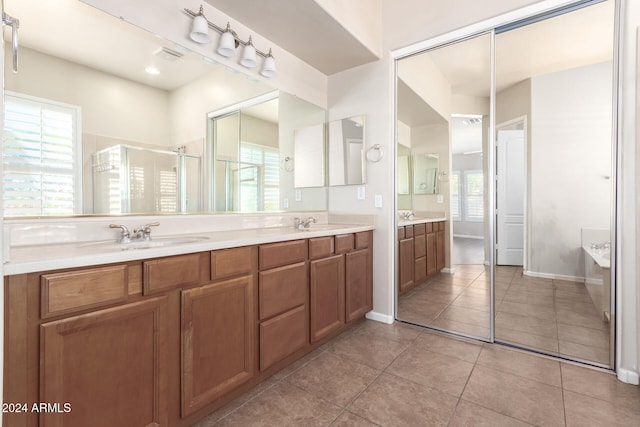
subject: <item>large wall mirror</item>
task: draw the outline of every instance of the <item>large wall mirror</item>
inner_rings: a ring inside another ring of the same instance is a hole
[[[365,120],[364,116],[356,116],[332,121],[328,124],[328,131],[329,186],[352,185],[360,185],[366,183],[365,139]]]
[[[413,156],[417,144],[428,144],[423,153],[439,153],[440,191],[451,232],[448,268],[403,293],[401,288],[397,298],[397,319],[477,338],[502,342],[510,345],[603,367],[611,367],[615,319],[615,255],[610,246],[615,240],[615,206],[611,203],[615,188],[613,117],[615,96],[613,92],[615,1],[584,2],[577,7],[558,11],[430,49],[397,61],[398,143],[407,148],[398,151],[398,205],[426,211],[439,209],[426,195],[404,194],[406,175],[405,159],[408,148]],[[411,238],[405,233],[399,245]]]
[[[83,214],[109,215],[217,211],[218,199],[214,200],[213,176],[217,173],[211,162],[210,113],[274,91],[272,87],[247,75],[227,68],[180,45],[167,41],[76,0],[45,2],[34,0],[5,0],[5,11],[20,19],[20,70],[16,75],[10,71],[11,59],[5,59],[6,119],[3,139],[4,169],[4,203],[6,216],[69,216]],[[263,114],[259,109],[243,111],[237,127],[245,149],[251,144],[270,158],[269,166],[253,158],[241,172],[228,172],[243,180],[253,173],[256,192],[261,187],[261,196],[250,196],[249,184],[244,187],[245,200],[242,204],[229,198],[224,211],[303,210],[326,209],[326,189],[314,189],[311,194],[295,194],[292,173],[280,166],[284,157],[293,157],[293,133],[296,128],[326,121],[324,109],[280,92],[277,97],[280,104],[275,117]]]

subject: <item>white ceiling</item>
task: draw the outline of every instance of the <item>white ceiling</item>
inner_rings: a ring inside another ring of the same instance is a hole
[[[209,4],[238,21],[325,74],[329,75],[380,59],[334,19],[315,0],[204,0]]]

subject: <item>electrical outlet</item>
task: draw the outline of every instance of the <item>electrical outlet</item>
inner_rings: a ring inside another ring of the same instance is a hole
[[[382,199],[382,195],[378,194],[376,194],[374,198],[374,206],[377,208],[382,208],[383,203]]]
[[[297,189],[295,191],[295,201],[299,202],[300,201],[302,200],[301,190]]]
[[[357,199],[360,200],[365,200],[365,187],[363,186],[358,186],[357,189]]]

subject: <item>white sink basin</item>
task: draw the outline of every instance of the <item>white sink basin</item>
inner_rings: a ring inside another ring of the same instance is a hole
[[[301,231],[309,232],[314,231],[319,231],[334,230],[339,229],[347,227],[346,226],[342,224],[314,224],[312,223],[309,228],[301,229],[298,230]]]
[[[202,236],[191,236],[187,237],[157,237],[150,241],[145,241],[125,243],[120,243],[112,241],[93,242],[80,245],[80,247],[99,247],[105,250],[123,250],[121,251],[155,248],[180,245],[201,242],[209,239],[208,237]]]

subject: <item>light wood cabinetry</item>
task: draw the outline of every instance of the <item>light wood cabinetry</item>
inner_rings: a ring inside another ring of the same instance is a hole
[[[361,319],[372,307],[372,232],[365,232],[281,242],[50,272],[28,273],[5,278],[5,327],[4,392],[5,402],[69,402],[72,412],[43,414],[3,414],[3,425],[23,427],[50,426],[189,426],[342,331],[348,323]]]
[[[436,235],[436,266],[438,272],[445,267],[445,222],[437,222],[438,228]]]
[[[160,426],[168,424],[168,411],[166,395],[166,379],[167,375],[166,298],[160,297],[46,323],[41,326],[40,359],[40,401],[48,403],[69,403],[68,412],[43,412],[40,416],[40,426],[61,426],[70,427],[131,425],[140,426]]]

